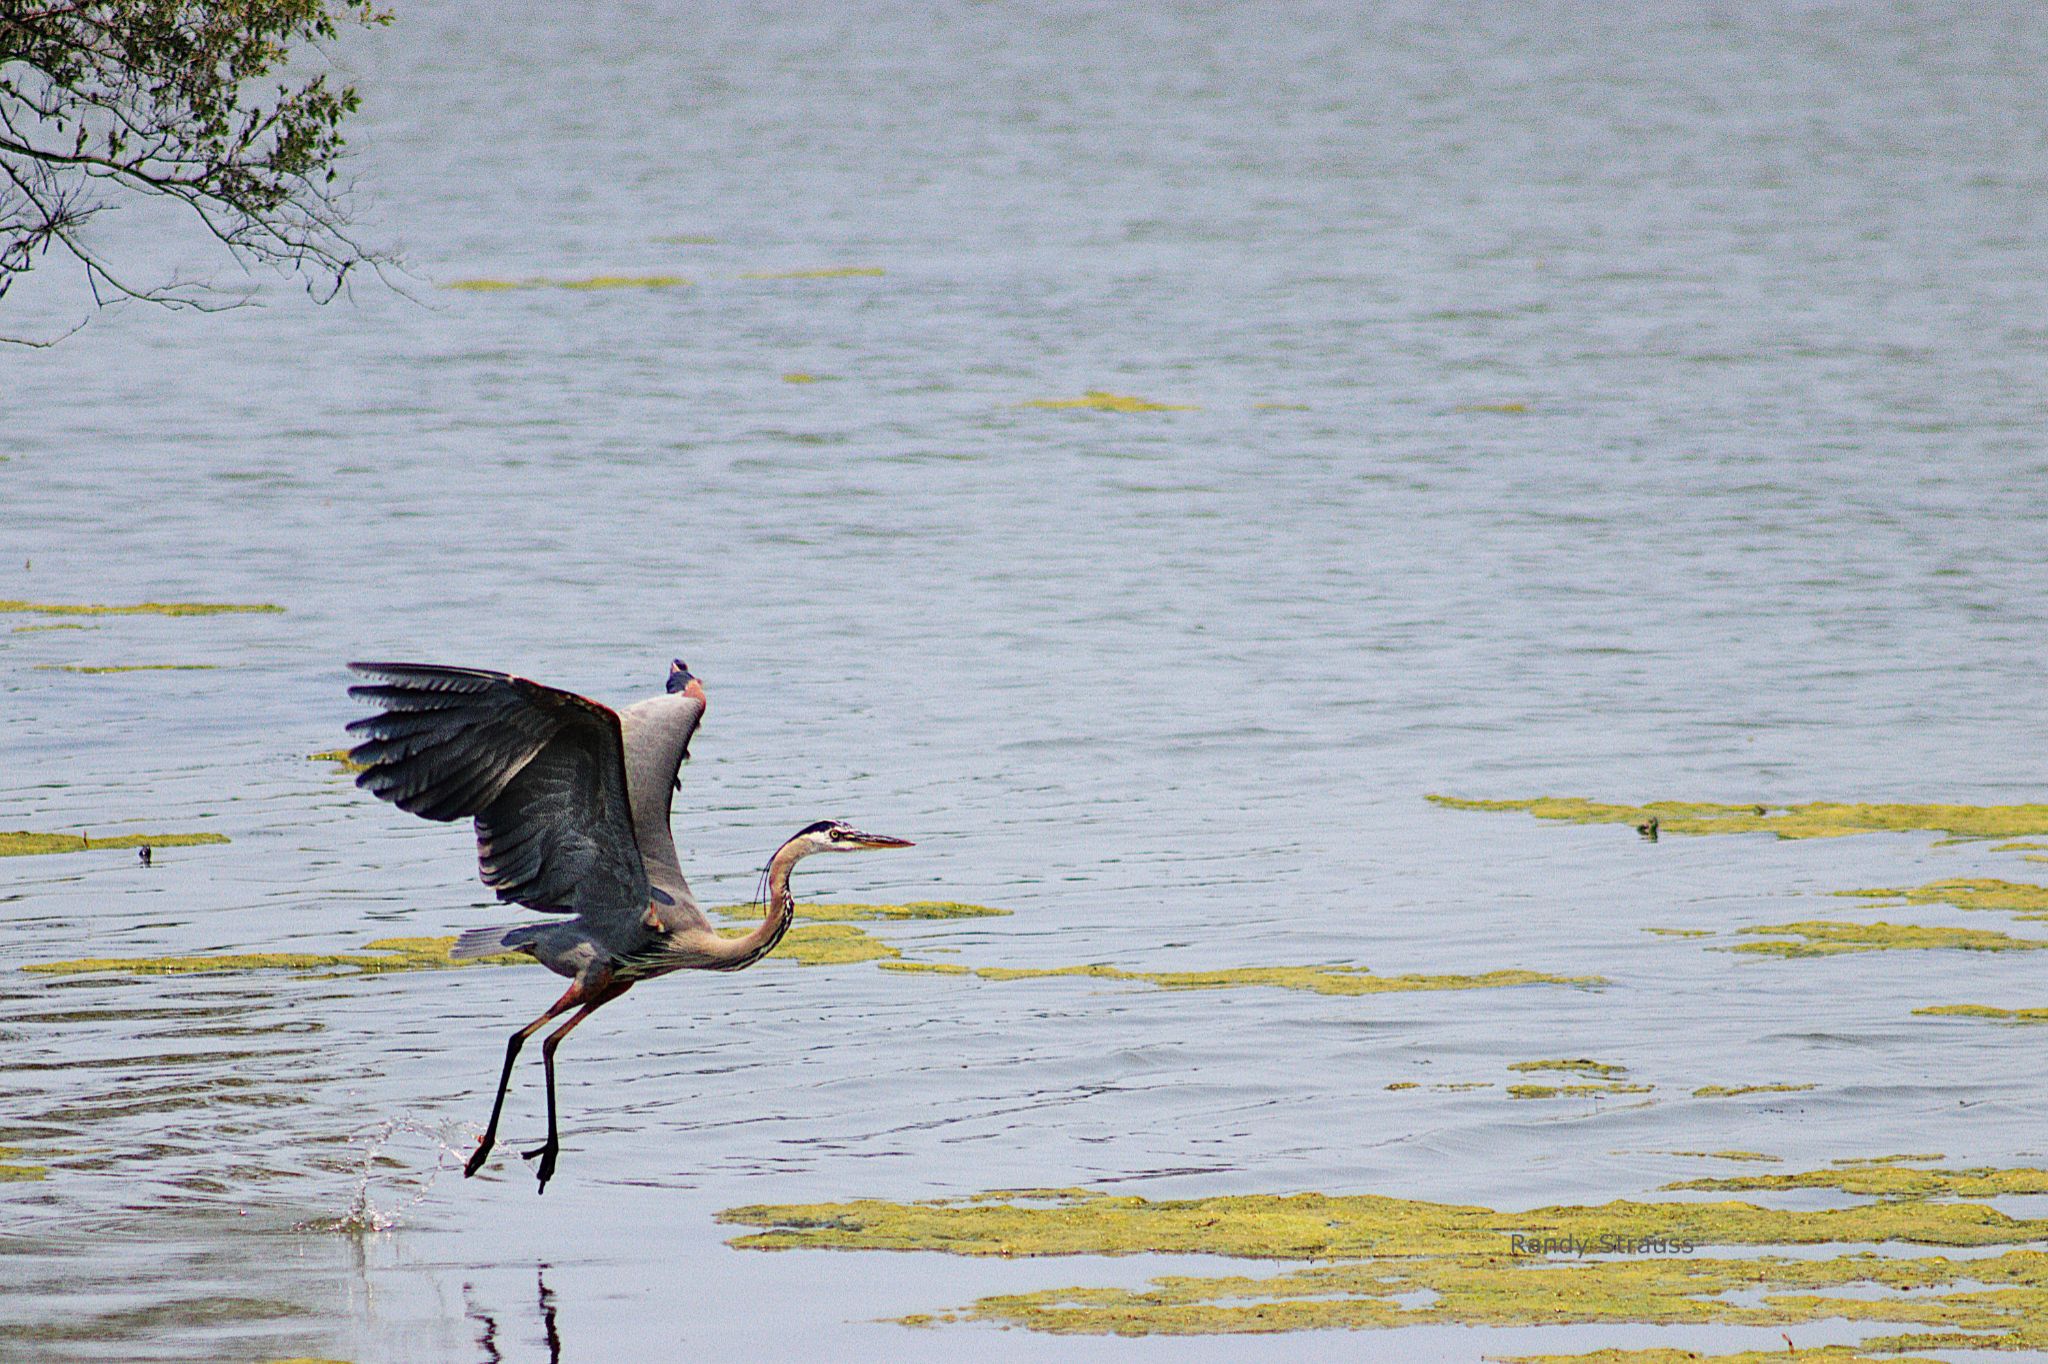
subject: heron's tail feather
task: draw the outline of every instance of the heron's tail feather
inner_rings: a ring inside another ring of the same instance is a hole
[[[545,924],[528,924],[515,926],[498,926],[465,931],[458,936],[449,953],[450,959],[459,960],[481,958],[503,953],[520,951],[553,925]]]

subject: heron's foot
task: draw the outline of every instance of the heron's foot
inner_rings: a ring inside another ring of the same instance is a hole
[[[548,1182],[554,1174],[559,1152],[559,1143],[552,1139],[541,1147],[521,1153],[524,1159],[531,1160],[538,1158],[540,1162],[536,1172],[539,1184],[539,1191],[543,1193]]]
[[[475,1176],[484,1166],[494,1146],[494,1138],[486,1134],[466,1163],[464,1173],[466,1178]]]

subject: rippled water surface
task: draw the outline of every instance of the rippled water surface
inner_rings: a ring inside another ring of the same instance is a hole
[[[1386,1193],[1512,1207],[1636,1196],[1701,1168],[1669,1151],[1755,1149],[1802,1168],[1843,1156],[1938,1151],[1964,1165],[2041,1160],[2043,1033],[1911,1014],[1921,1004],[2048,1005],[2035,953],[1897,952],[1779,961],[1642,931],[1874,916],[1827,891],[1965,876],[2048,879],[2019,852],[1907,833],[1826,840],[1664,837],[1432,807],[1422,795],[2039,802],[2043,786],[2048,22],[2038,7],[1059,7],[515,7],[405,0],[396,25],[336,48],[366,97],[353,142],[372,235],[400,243],[410,275],[323,310],[267,286],[264,306],[208,316],[116,311],[50,351],[0,353],[0,598],[277,602],[283,615],[0,617],[0,828],[219,831],[231,844],[0,862],[7,963],[225,950],[335,950],[489,923],[467,832],[399,815],[307,755],[342,741],[346,659],[405,656],[506,668],[621,703],[654,692],[679,654],[714,699],[677,801],[678,838],[702,899],[744,900],[770,848],[825,815],[918,840],[914,852],[805,865],[800,896],[997,904],[1012,917],[876,927],[905,954],[972,965],[1196,969],[1356,961],[1384,973],[1537,969],[1611,984],[1341,997],[1274,989],[1181,992],[1086,978],[1004,981],[785,964],[645,985],[563,1050],[564,1165],[543,1200],[516,1154],[541,1128],[539,1073],[522,1073],[488,1178],[459,1178],[507,1034],[556,993],[530,968],[344,977],[0,975],[0,1138],[48,1178],[0,1185],[0,1314],[13,1358],[601,1359],[716,1349],[731,1357],[1302,1358],[1303,1340],[1090,1341],[877,1321],[1057,1282],[1122,1283],[1229,1262],[983,1260],[732,1251],[712,1215],[735,1204],[1087,1184],[1154,1196],[1301,1190]],[[1589,1330],[1341,1336],[1346,1353],[1387,1360],[1702,1338]],[[1537,1103],[1506,1098],[1515,1060],[1584,1056],[1622,1065],[1651,1095]],[[668,288],[445,290],[450,281],[658,275],[691,280]],[[74,305],[55,266],[7,301],[17,330],[65,321]],[[134,214],[107,242],[168,266],[188,247]],[[1176,407],[1136,413],[1024,406],[1093,389]],[[1922,905],[1886,916],[2046,936],[2006,917]],[[1707,1101],[1694,1088],[1760,1082],[1814,1089]],[[389,1231],[304,1230],[365,1204]],[[209,664],[208,669],[89,674],[64,665]]]

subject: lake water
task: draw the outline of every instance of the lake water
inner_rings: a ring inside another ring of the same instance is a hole
[[[2048,707],[2048,451],[2048,12],[2034,6],[781,7],[496,6],[405,0],[391,29],[346,37],[333,54],[365,93],[352,138],[369,236],[401,247],[408,273],[320,310],[273,282],[259,307],[206,316],[116,310],[53,349],[0,354],[0,598],[277,602],[281,616],[6,618],[93,628],[0,634],[0,828],[220,831],[230,846],[24,858],[0,864],[6,963],[224,950],[333,950],[490,923],[467,832],[398,815],[306,755],[344,741],[346,659],[402,656],[505,668],[621,703],[659,690],[669,658],[686,657],[714,699],[676,806],[685,864],[707,903],[743,900],[776,843],[821,816],[917,840],[914,852],[805,865],[799,898],[983,902],[1013,916],[876,929],[908,954],[978,965],[1183,969],[1351,961],[1388,973],[1532,968],[1612,985],[1338,997],[1263,988],[1183,993],[1086,978],[1005,982],[787,964],[648,984],[583,1028],[562,1053],[564,1161],[544,1200],[515,1154],[541,1127],[539,1067],[521,1073],[489,1178],[459,1178],[508,1033],[554,997],[556,981],[516,969],[365,977],[0,975],[0,1136],[50,1173],[0,1188],[0,1316],[8,1358],[467,1360],[658,1357],[1300,1359],[1304,1339],[1084,1340],[879,1322],[1020,1289],[1231,1269],[1223,1260],[1013,1261],[730,1250],[713,1214],[737,1204],[1085,1184],[1158,1197],[1270,1191],[1380,1192],[1508,1207],[1632,1197],[1701,1168],[1668,1152],[1748,1148],[1805,1168],[1845,1156],[1938,1151],[1968,1166],[2041,1160],[2042,1034],[1909,1012],[1933,1003],[2048,1004],[2034,953],[1884,952],[1781,962],[1642,931],[1874,916],[1827,891],[1968,876],[2048,880],[2018,854],[1911,833],[1815,841],[1664,837],[1436,808],[1423,795],[2038,802]],[[1636,1331],[1355,1333],[1323,1345],[1377,1360],[1704,1339]],[[1651,1100],[1509,1101],[1512,1061],[1581,1055],[1627,1066]],[[75,321],[77,300],[54,260],[0,314],[19,333]],[[104,239],[148,267],[209,259],[135,212]],[[457,291],[453,280],[684,275],[689,287]],[[356,1235],[294,1228],[346,1214],[362,1192],[390,1229]],[[1095,389],[1186,410],[1029,408]],[[2006,918],[1930,906],[1888,916],[2030,934]],[[1811,1083],[1813,1090],[1702,1102],[1696,1086]],[[139,662],[214,666],[112,675],[62,670]],[[1777,1331],[1725,1331],[1712,1343],[1775,1348]]]

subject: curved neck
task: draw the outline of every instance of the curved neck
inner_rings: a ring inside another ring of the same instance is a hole
[[[775,947],[791,925],[796,907],[790,884],[791,870],[806,852],[795,838],[779,848],[771,858],[766,875],[767,890],[762,921],[755,929],[737,938],[721,939],[714,949],[718,959],[715,969],[735,970],[750,965]]]

